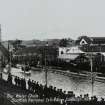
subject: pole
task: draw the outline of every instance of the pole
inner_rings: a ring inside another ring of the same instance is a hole
[[[45,46],[44,52],[45,58],[44,56],[45,66],[45,85],[46,89],[45,98],[45,102],[47,102],[47,87],[48,83],[47,79],[48,73],[47,75],[48,70],[47,72],[47,66],[46,68],[47,64],[47,55],[46,57],[47,53],[46,55],[47,46]]]
[[[1,23],[0,25],[0,45],[1,43]]]
[[[102,58],[101,50],[102,50],[101,46],[102,47],[100,43],[100,49],[101,59],[101,64],[103,59]]]
[[[4,57],[0,56],[0,61],[1,59],[0,64],[0,70],[1,68],[0,73],[1,76],[0,77],[2,77],[2,70],[3,72],[2,68],[3,70],[2,66],[3,60],[2,58]],[[0,48],[1,46],[1,42],[2,44],[1,37],[1,23],[0,26]]]
[[[46,47],[45,50],[45,84],[47,88],[47,70],[46,65],[47,67],[46,56]]]
[[[11,56],[12,52],[11,52],[9,44],[9,40],[8,42],[8,46],[9,54],[9,69],[8,73],[10,73],[11,69],[11,59],[12,61]]]
[[[3,58],[4,57],[0,56],[0,61],[1,59],[0,64],[0,70],[1,68],[0,73],[0,74],[2,78],[3,67],[2,66],[3,62]],[[1,23],[0,25],[0,47],[2,42],[1,37]]]
[[[93,95],[94,87],[93,74],[93,63],[92,56],[92,52],[90,58],[91,71],[91,77],[92,89],[92,97]]]

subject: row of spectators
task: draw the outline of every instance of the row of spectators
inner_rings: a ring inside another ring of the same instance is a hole
[[[16,76],[14,80],[16,86],[21,87],[21,89],[24,89],[25,91],[26,87],[26,80],[22,78],[20,78]]]
[[[87,95],[86,93],[83,97],[82,95],[76,97],[74,93],[71,91],[67,91],[69,92],[64,91],[61,89],[57,89],[56,87],[50,86],[48,87],[45,85],[40,84],[36,81],[34,81],[30,79],[27,81],[25,79],[17,77],[18,76],[15,76],[14,81],[15,85],[23,90],[27,90],[30,94],[31,93],[38,95],[38,98],[41,99],[47,99],[47,101],[51,100],[51,99],[55,101],[59,100],[60,98],[61,103],[65,105],[65,104],[69,105],[72,102],[85,102],[83,101],[87,102],[91,102],[89,101],[94,102],[98,102],[98,98],[95,96],[94,96],[90,98],[89,97],[88,93]],[[11,74],[8,75],[8,79],[7,81],[9,84],[13,84],[13,78]],[[105,99],[101,98],[101,102],[104,102],[104,100]]]

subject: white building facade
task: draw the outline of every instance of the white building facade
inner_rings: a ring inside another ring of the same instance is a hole
[[[58,59],[65,60],[66,61],[75,60],[79,55],[84,53],[84,52],[80,50],[78,46],[75,46],[71,47],[59,47],[59,52]]]

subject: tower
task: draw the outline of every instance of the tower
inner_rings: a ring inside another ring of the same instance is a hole
[[[1,51],[0,52],[0,78],[2,78],[2,55]],[[1,50],[1,24],[0,25],[0,50]]]
[[[1,23],[0,25],[0,45],[1,43]]]

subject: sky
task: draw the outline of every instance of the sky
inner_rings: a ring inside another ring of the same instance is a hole
[[[39,39],[44,40],[42,39],[62,38],[66,38],[71,37],[69,38],[75,39],[80,36],[83,35],[92,36],[100,36],[105,37],[105,11],[104,13],[105,7],[105,0],[0,0],[0,21],[2,32],[2,40],[20,39],[24,40]]]

